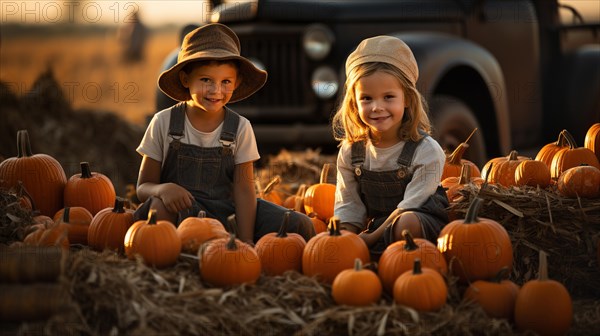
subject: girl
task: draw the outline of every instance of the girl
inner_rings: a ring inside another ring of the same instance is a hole
[[[402,239],[402,231],[407,228],[414,237],[423,237],[435,243],[441,229],[449,221],[445,210],[449,205],[444,190],[439,184],[445,160],[445,154],[437,142],[429,136],[430,126],[423,98],[417,90],[418,68],[412,52],[404,42],[394,37],[378,36],[362,41],[354,52],[350,54],[346,62],[345,96],[333,120],[334,137],[341,142],[337,162],[337,188],[334,214],[340,219],[342,228],[358,233],[366,242],[376,259],[390,243]]]

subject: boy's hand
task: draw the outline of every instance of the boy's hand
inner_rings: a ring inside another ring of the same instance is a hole
[[[192,206],[194,199],[192,195],[189,191],[182,187],[176,184],[172,183],[167,183],[161,186],[159,194],[157,195],[163,202],[165,206],[170,212],[175,213],[189,208]]]

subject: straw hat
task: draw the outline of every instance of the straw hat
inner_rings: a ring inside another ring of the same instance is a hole
[[[365,63],[374,62],[382,62],[390,64],[400,69],[411,82],[414,86],[418,78],[419,74],[417,63],[411,49],[401,40],[395,37],[389,36],[376,36],[362,41],[355,50],[349,56],[346,62],[346,75],[348,76],[351,70],[357,66]]]
[[[187,63],[198,61],[225,60],[237,60],[239,64],[239,71],[238,75],[241,79],[241,83],[233,93],[230,102],[240,101],[250,96],[257,91],[266,83],[267,73],[257,68],[247,59],[240,55],[240,42],[236,34],[225,25],[217,23],[211,23],[198,28],[187,34],[183,40],[176,64],[159,75],[158,84],[159,88],[167,95],[177,101],[185,101],[191,99],[189,90],[182,85],[179,77],[179,73]]]

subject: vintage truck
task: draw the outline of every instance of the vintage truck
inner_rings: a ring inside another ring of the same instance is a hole
[[[285,148],[308,147],[336,148],[329,123],[343,90],[345,58],[362,39],[381,34],[397,36],[411,47],[418,62],[420,74],[418,87],[428,101],[435,137],[445,149],[451,150],[467,138],[474,128],[480,129],[471,139],[466,157],[481,165],[489,158],[506,154],[512,149],[530,151],[556,139],[560,130],[567,128],[582,145],[586,128],[600,119],[600,5],[594,1],[518,0],[295,0],[221,1],[213,0],[209,11],[199,18],[199,22],[220,22],[228,25],[240,36],[242,54],[269,72],[268,84],[251,98],[232,105],[233,109],[251,120],[262,153]],[[157,97],[157,111],[174,103],[159,91]],[[165,69],[176,62],[175,52],[165,63]]]

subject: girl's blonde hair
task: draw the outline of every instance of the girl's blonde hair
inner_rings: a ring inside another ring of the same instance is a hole
[[[387,63],[381,62],[369,62],[357,66],[352,69],[348,75],[344,88],[345,92],[344,97],[332,121],[333,134],[335,139],[339,141],[347,141],[351,143],[369,139],[373,137],[368,126],[360,119],[358,111],[358,106],[355,94],[355,86],[359,79],[373,74],[378,71],[387,73],[397,78],[404,92],[404,98],[407,104],[401,126],[398,132],[398,137],[403,141],[409,140],[417,141],[421,139],[423,135],[418,130],[430,134],[431,130],[431,124],[426,110],[427,106],[425,100],[416,88],[397,67]]]

